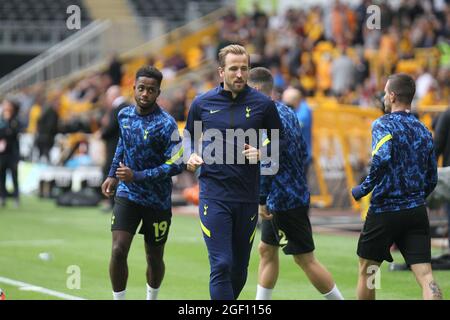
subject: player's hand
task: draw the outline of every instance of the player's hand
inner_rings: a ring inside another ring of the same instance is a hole
[[[103,183],[101,187],[102,193],[108,198],[113,196],[115,192],[116,187],[118,183],[118,181],[116,178],[112,177],[108,177]]]
[[[243,155],[248,159],[251,164],[256,164],[260,159],[260,150],[250,145],[246,144],[244,144],[244,149],[242,152]]]
[[[260,217],[264,220],[270,220],[274,217],[273,216],[267,209],[267,206],[265,205],[259,205],[259,213]]]
[[[187,170],[192,171],[190,172],[195,172],[199,166],[200,167],[204,162],[203,159],[198,155],[196,153],[192,153],[187,163]]]
[[[128,182],[132,182],[133,180],[133,171],[129,168],[125,166],[122,162],[120,162],[120,166],[116,171],[116,177],[121,181]]]

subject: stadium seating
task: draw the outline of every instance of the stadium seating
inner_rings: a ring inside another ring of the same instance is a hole
[[[193,4],[198,10],[197,14],[200,16],[206,15],[214,10],[221,8],[221,0],[215,0],[210,1],[202,0],[194,0],[188,1],[168,0],[164,1],[152,0],[128,0],[134,10],[136,15],[140,17],[160,17],[166,19],[171,27],[178,27],[188,22],[187,15],[189,3]]]
[[[89,13],[83,5],[82,0],[61,0],[57,1],[47,0],[36,1],[32,0],[11,0],[0,3],[0,21],[53,21],[64,20],[68,17],[66,11],[68,6],[72,5],[76,5],[80,7],[82,13],[81,18],[82,21],[86,21],[90,20]]]
[[[72,5],[77,5],[81,10],[81,26],[87,25],[91,20],[89,12],[83,4],[83,0],[62,0],[58,1],[46,0],[39,1],[27,0],[10,0],[0,2],[0,45],[24,45],[31,50],[33,45],[41,45],[33,49],[39,53],[43,49],[42,44],[47,47],[64,39],[74,32],[67,29],[65,21],[68,17],[67,8]]]

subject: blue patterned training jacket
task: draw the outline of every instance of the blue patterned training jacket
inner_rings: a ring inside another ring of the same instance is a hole
[[[178,133],[178,128],[174,119],[157,105],[153,112],[144,116],[137,114],[135,106],[131,105],[122,109],[119,113],[118,118],[120,129],[120,137],[109,173],[109,177],[115,177],[115,173],[121,161],[126,166],[133,170],[134,177],[131,183],[119,182],[116,195],[120,197],[124,197],[140,205],[160,210],[168,210],[171,206],[171,199],[172,183],[171,176],[179,174],[183,168],[181,161],[183,151]],[[171,140],[173,134],[176,139]]]
[[[372,125],[372,162],[369,174],[361,185],[354,188],[352,192],[355,199],[359,199],[373,191],[369,211],[371,213],[377,213],[397,211],[414,208],[425,204],[425,199],[435,188],[437,181],[437,165],[431,132],[412,114],[407,112],[394,112],[378,118]]]
[[[295,208],[309,206],[310,196],[305,175],[305,167],[308,157],[308,150],[307,145],[303,136],[301,127],[295,112],[287,106],[277,101],[275,102],[281,121],[286,145],[280,157],[279,171],[272,180],[263,175],[261,177],[260,197],[267,197],[266,203],[269,210],[273,212],[280,211],[286,211]]]

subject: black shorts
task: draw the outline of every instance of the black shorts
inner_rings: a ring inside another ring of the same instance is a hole
[[[372,213],[368,214],[361,234],[358,243],[357,253],[359,257],[369,260],[380,262],[384,260],[390,262],[394,261],[389,250],[394,242],[408,265],[431,262],[431,243],[429,222],[426,208],[422,206],[416,208],[394,212],[385,212],[376,214]]]
[[[261,241],[270,245],[283,247],[282,248],[285,254],[290,255],[294,255],[308,253],[314,251],[315,247],[312,235],[312,230],[310,220],[308,215],[309,207],[300,207],[291,210],[280,212],[273,212],[273,220],[263,220],[261,226]]]
[[[164,244],[167,240],[172,216],[171,210],[162,211],[139,205],[125,198],[119,197],[115,197],[115,202],[112,215],[111,226],[111,231],[118,230],[126,231],[134,235],[139,224],[142,223],[139,233],[144,235],[146,243],[150,245],[157,246]]]

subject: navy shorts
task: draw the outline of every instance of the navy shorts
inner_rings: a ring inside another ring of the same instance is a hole
[[[157,210],[139,205],[125,198],[119,197],[115,197],[115,202],[112,215],[111,226],[111,231],[118,230],[126,231],[134,235],[140,223],[142,223],[139,233],[144,234],[146,242],[150,245],[158,246],[163,244],[167,241],[172,215],[171,210]]]
[[[273,220],[263,220],[261,227],[261,241],[269,245],[282,247],[285,254],[292,255],[302,254],[312,252],[315,248],[312,233],[312,229],[309,217],[308,215],[309,207],[301,207],[281,212],[273,212]]]
[[[393,261],[390,251],[391,246],[395,243],[408,265],[431,262],[431,242],[429,222],[426,208],[422,206],[415,208],[393,212],[373,213],[368,214],[358,242],[357,255],[362,258],[379,262],[385,260],[389,262]]]

